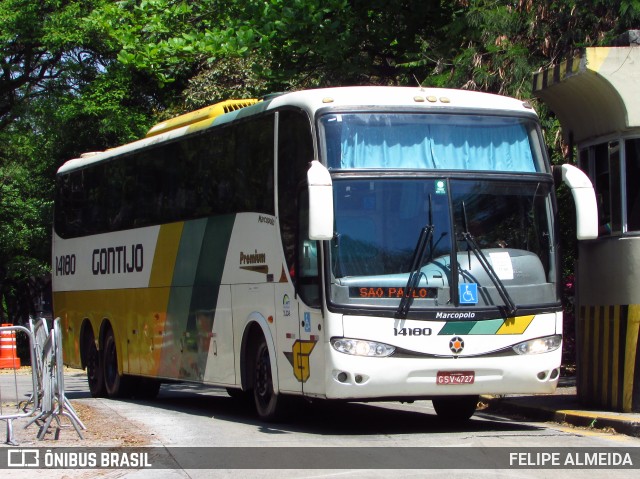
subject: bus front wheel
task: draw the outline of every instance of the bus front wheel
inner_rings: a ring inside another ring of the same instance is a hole
[[[267,421],[273,421],[277,420],[281,417],[282,407],[282,397],[274,392],[273,386],[272,367],[270,359],[268,346],[264,338],[261,338],[257,347],[254,362],[254,376],[253,393],[256,410],[260,419]]]
[[[468,421],[475,412],[479,398],[478,394],[471,396],[457,396],[437,398],[432,399],[433,406],[439,419],[450,424],[459,424]]]

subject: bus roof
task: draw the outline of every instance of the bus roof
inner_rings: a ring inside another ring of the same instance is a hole
[[[299,91],[270,96],[254,104],[222,114],[202,119],[197,115],[193,116],[200,121],[189,124],[178,121],[174,122],[176,128],[167,130],[149,137],[102,152],[92,153],[66,162],[58,169],[58,174],[74,170],[140,149],[174,139],[214,126],[220,125],[263,112],[287,106],[293,106],[306,110],[313,117],[316,111],[324,108],[365,109],[369,108],[374,109],[378,107],[420,110],[451,111],[457,110],[493,112],[509,112],[535,116],[533,109],[529,103],[509,97],[474,91],[417,87],[399,87],[367,86],[365,87],[342,87]]]
[[[512,98],[487,93],[463,90],[410,87],[385,87],[371,86],[369,87],[345,87],[299,91],[276,97],[271,101],[270,108],[275,108],[285,105],[296,105],[312,111],[327,107],[372,107],[383,106],[414,107],[419,106],[428,107],[483,109],[518,111],[531,111],[531,107],[525,107],[523,101]]]

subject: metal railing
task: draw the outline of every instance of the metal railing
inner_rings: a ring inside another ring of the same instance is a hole
[[[0,412],[0,420],[5,420],[7,423],[7,437],[6,444],[16,445],[13,436],[13,420],[24,417],[28,417],[32,415],[32,411],[19,408],[18,389],[17,378],[14,371],[14,379],[16,406],[16,411],[9,414],[4,414],[4,406]],[[34,364],[36,360],[35,353],[33,346],[34,342],[34,337],[32,332],[28,329],[22,326],[2,326],[0,329],[0,334],[13,334],[20,332],[26,334],[29,339],[30,346],[30,351],[31,363]],[[38,382],[37,372],[35,368],[32,368],[32,376],[33,390],[36,391],[36,386]],[[39,408],[39,398],[37,394],[33,394],[31,400],[35,408]]]
[[[80,438],[83,439],[81,429],[87,429],[64,394],[64,377],[61,328],[59,317],[53,321],[53,325],[50,329],[46,319],[42,318],[36,321],[29,319],[29,329],[22,326],[10,326],[0,327],[0,333],[13,332],[22,332],[29,338],[31,363],[32,392],[28,399],[22,402],[18,402],[18,388],[16,374],[14,370],[14,377],[16,404],[16,411],[10,414],[1,414],[0,419],[7,421],[7,444],[16,445],[13,435],[13,426],[12,421],[19,418],[33,417],[25,426],[25,429],[34,423],[40,426],[37,438],[42,440],[55,419],[57,428],[55,436],[56,440],[62,427],[61,417],[66,417],[71,423]]]

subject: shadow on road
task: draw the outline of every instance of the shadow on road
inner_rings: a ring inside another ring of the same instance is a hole
[[[317,400],[311,403],[301,400],[293,400],[286,419],[277,423],[269,423],[259,420],[256,416],[252,406],[245,401],[229,397],[225,389],[185,383],[163,384],[159,396],[153,401],[131,400],[121,400],[203,417],[255,426],[262,434],[284,434],[304,432],[308,434],[337,436],[344,435],[354,436],[378,434],[402,434],[460,432],[530,432],[542,428],[501,418],[478,411],[469,422],[462,425],[449,424],[440,420],[435,414],[428,401],[419,401],[411,405],[401,405],[397,403],[349,403]],[[88,397],[88,393],[69,391],[69,398]]]

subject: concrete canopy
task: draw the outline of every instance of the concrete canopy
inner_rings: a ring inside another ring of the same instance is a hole
[[[533,83],[533,94],[544,101],[557,116],[562,126],[563,136],[568,143],[571,136],[573,143],[579,145],[592,139],[640,128],[640,47],[587,47],[581,54],[562,63],[534,74]]]

